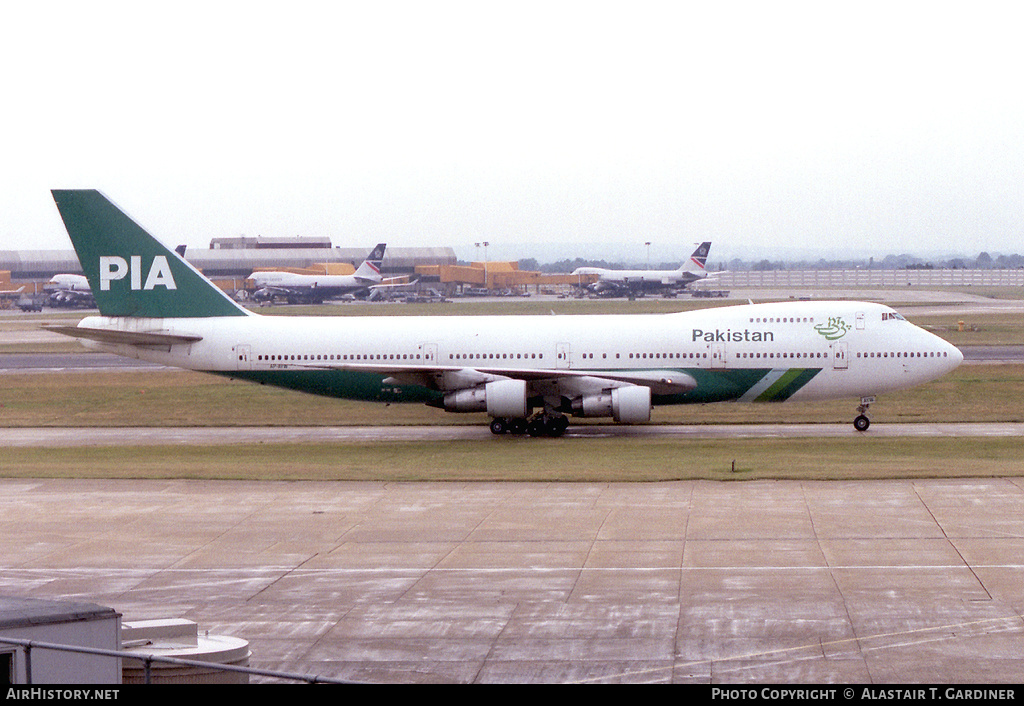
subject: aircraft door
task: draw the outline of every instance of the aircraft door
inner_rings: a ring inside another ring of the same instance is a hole
[[[422,357],[422,362],[431,364],[435,364],[437,361],[437,351],[438,347],[436,343],[425,343],[420,345],[420,349]]]
[[[247,344],[239,344],[235,346],[236,360],[236,370],[251,370],[253,367],[252,361],[251,346]]]
[[[570,343],[558,343],[556,346],[556,369],[568,369],[571,367],[570,348]]]
[[[725,368],[727,362],[725,345],[722,343],[715,343],[711,345],[711,368]]]
[[[844,370],[848,369],[848,342],[835,342],[833,345],[833,367],[837,370]]]

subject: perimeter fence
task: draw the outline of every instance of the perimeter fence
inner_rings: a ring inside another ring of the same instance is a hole
[[[895,270],[869,269],[843,269],[839,270],[773,270],[712,272],[713,279],[705,284],[708,288],[738,287],[891,287],[924,286],[935,287],[996,287],[1003,286],[1024,287],[1024,269],[979,270],[923,269]]]

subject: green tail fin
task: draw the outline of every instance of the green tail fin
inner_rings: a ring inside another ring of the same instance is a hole
[[[235,302],[175,252],[167,248],[133,221],[97,190],[53,190],[52,194],[102,315],[115,316],[170,318],[250,315],[248,311]]]

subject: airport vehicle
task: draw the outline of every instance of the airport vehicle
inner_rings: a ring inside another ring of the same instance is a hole
[[[77,327],[51,327],[103,350],[164,364],[329,396],[384,402],[418,401],[453,412],[487,412],[493,433],[564,434],[571,416],[611,418],[622,423],[648,422],[653,406],[726,401],[769,402],[847,398],[860,399],[855,428],[868,429],[867,408],[877,394],[917,385],[950,372],[963,361],[955,346],[910,323],[888,306],[864,302],[792,302],[753,304],[668,314],[623,315],[308,317],[261,316],[241,307],[174,252],[166,248],[96,190],[62,190],[52,192],[83,268],[92,284],[101,315],[84,318]]]
[[[252,298],[257,301],[270,301],[278,297],[283,297],[290,303],[320,304],[327,300],[338,299],[347,296],[367,297],[375,287],[385,283],[380,271],[386,247],[386,243],[379,243],[367,256],[352,275],[302,274],[283,271],[255,271],[249,276],[256,288]]]
[[[660,292],[672,292],[677,293],[693,282],[708,278],[706,263],[711,243],[703,241],[691,255],[688,261],[675,270],[617,270],[594,267],[578,267],[571,274],[577,276],[596,275],[596,281],[584,285],[585,289],[601,296],[642,296],[647,293]]]
[[[16,305],[22,312],[41,312],[43,309],[42,299],[34,296],[23,296],[17,300]]]

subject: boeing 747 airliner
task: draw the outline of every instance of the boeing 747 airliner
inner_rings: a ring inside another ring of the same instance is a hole
[[[382,402],[417,401],[452,412],[487,412],[492,432],[555,436],[565,433],[569,417],[608,417],[625,424],[649,422],[653,406],[727,401],[770,402],[848,398],[859,401],[856,429],[868,429],[867,408],[876,395],[921,384],[954,370],[963,360],[958,348],[912,324],[892,308],[876,303],[838,301],[764,303],[668,314],[540,316],[279,317],[258,315],[240,306],[172,250],[161,244],[96,190],[57,190],[52,193],[101,312],[72,327],[54,327],[102,350],[154,362],[328,396]]]
[[[695,282],[710,278],[705,266],[712,243],[703,241],[691,255],[689,260],[675,270],[618,270],[594,267],[579,267],[572,272],[574,276],[596,276],[596,281],[586,285],[586,289],[600,295],[642,295],[647,292],[678,292]]]
[[[285,297],[290,303],[303,303],[320,304],[327,300],[340,298],[346,295],[354,295],[366,298],[375,288],[386,286],[398,279],[386,280],[381,276],[381,265],[383,260],[386,244],[380,242],[370,253],[353,274],[345,275],[322,274],[318,275],[302,274],[283,271],[255,271],[249,276],[257,288],[253,298],[259,301],[270,301],[279,296]]]

